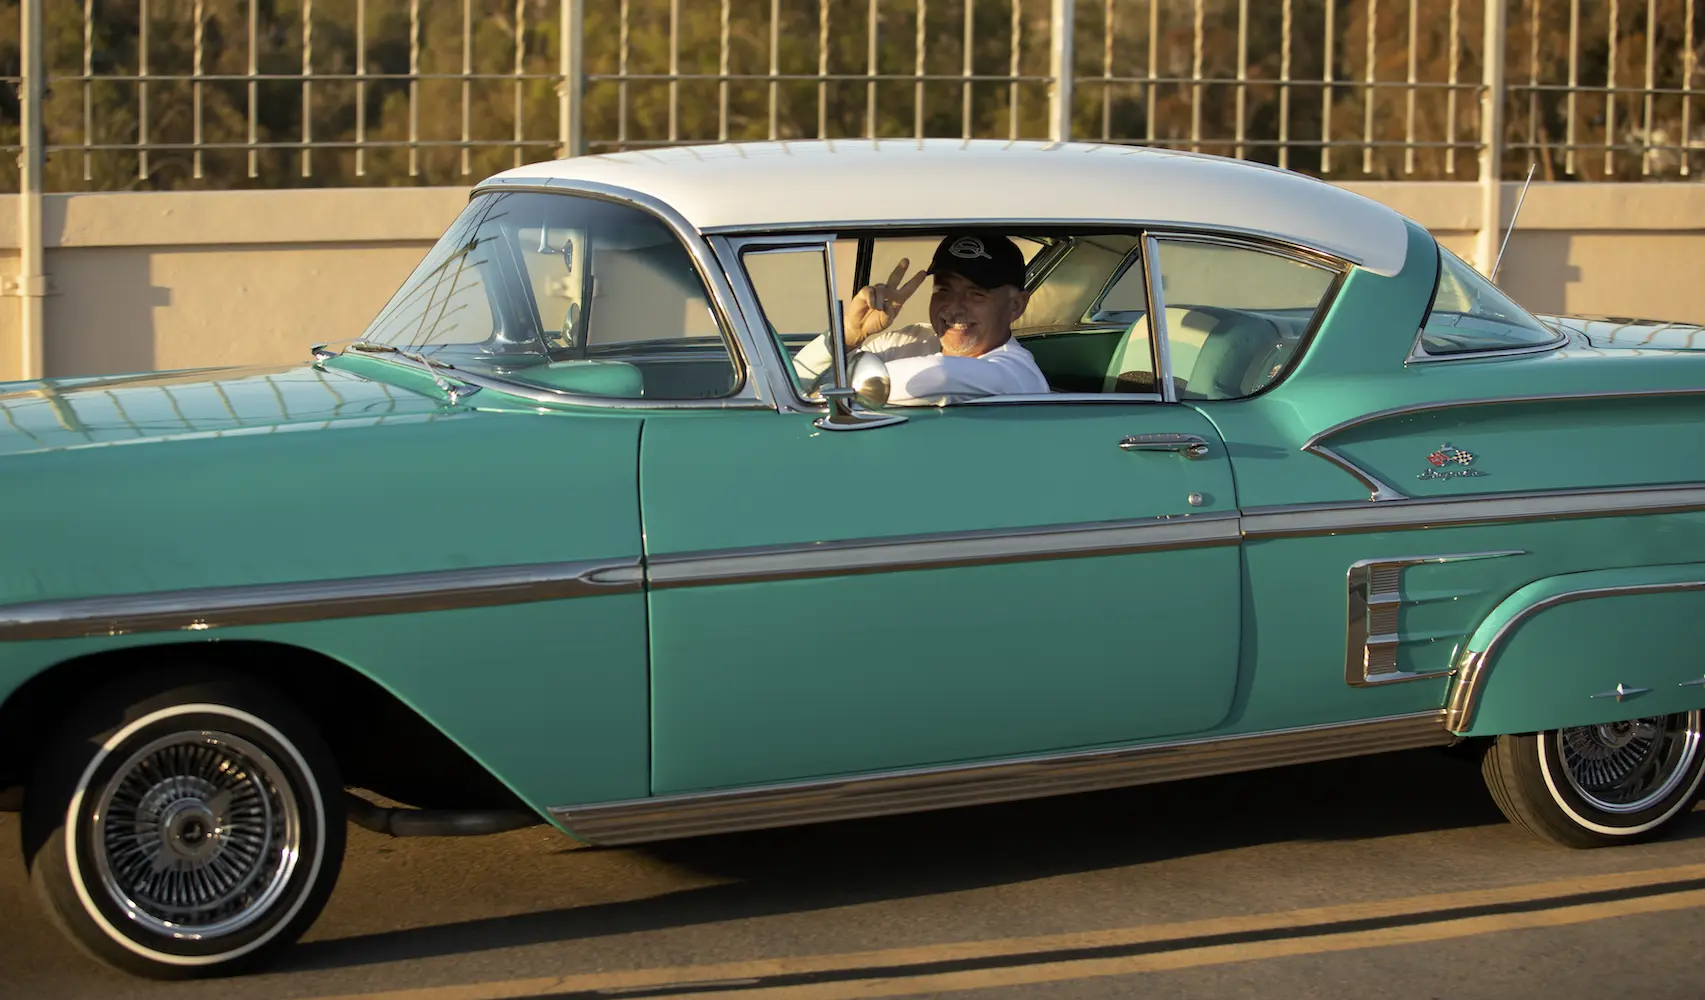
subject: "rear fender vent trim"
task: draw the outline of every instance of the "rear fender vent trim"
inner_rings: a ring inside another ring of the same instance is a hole
[[[1405,641],[1436,636],[1406,636],[1401,629],[1401,612],[1406,602],[1402,589],[1403,570],[1416,565],[1477,560],[1527,554],[1522,549],[1363,559],[1352,564],[1347,575],[1347,625],[1345,679],[1347,684],[1360,687],[1449,676],[1455,668],[1421,672],[1404,671],[1399,667],[1398,650]]]

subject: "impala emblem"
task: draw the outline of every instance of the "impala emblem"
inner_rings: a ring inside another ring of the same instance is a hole
[[[1419,474],[1416,478],[1424,480],[1438,480],[1477,477],[1487,474],[1473,466],[1478,456],[1466,450],[1454,447],[1447,443],[1425,457],[1430,467]]]

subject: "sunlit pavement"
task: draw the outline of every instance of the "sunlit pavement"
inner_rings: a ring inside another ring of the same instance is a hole
[[[544,827],[480,840],[392,840],[353,828],[343,878],[319,924],[272,970],[240,981],[154,984],[103,969],[63,940],[40,912],[19,859],[17,816],[0,813],[0,996],[7,998],[243,997],[248,1000],[386,995],[451,1000],[544,996],[831,998],[924,995],[1041,997],[1500,998],[1636,995],[1645,1000],[1705,997],[1697,943],[1705,932],[1705,816],[1697,812],[1676,836],[1653,845],[1585,852],[1549,847],[1503,823],[1471,765],[1432,750],[1094,795],[621,849],[582,849]]]

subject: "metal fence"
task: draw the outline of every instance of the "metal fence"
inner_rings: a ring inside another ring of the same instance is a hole
[[[1551,179],[1691,178],[1705,162],[1695,124],[1696,0],[741,0],[272,0],[80,0],[10,0],[20,7],[16,126],[0,121],[0,146],[40,154],[46,190],[428,183],[458,183],[515,163],[566,154],[718,140],[914,136],[1088,139],[1217,152],[1339,178],[1475,178],[1481,154],[1502,175],[1520,177],[1532,161]]]
[[[18,103],[0,102],[0,164],[0,186],[18,184],[18,271],[0,278],[0,293],[20,297],[23,372],[39,374],[45,274],[42,211],[45,191],[464,183],[512,164],[561,155],[721,140],[928,136],[1097,140],[1203,151],[1260,160],[1334,179],[1455,178],[1480,182],[1480,260],[1491,262],[1505,205],[1500,181],[1537,169],[1544,180],[1691,179],[1705,169],[1705,138],[1695,124],[1699,49],[1696,0],[571,0],[57,0],[0,0],[0,68]]]

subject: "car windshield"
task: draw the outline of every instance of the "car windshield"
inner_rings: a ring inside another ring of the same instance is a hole
[[[1527,348],[1558,344],[1562,339],[1559,334],[1547,328],[1473,268],[1446,249],[1440,246],[1440,272],[1433,307],[1421,332],[1422,348],[1427,355],[1443,356]]]
[[[502,191],[477,195],[360,338],[365,342],[405,351],[456,369],[581,393],[652,398],[710,398],[732,393],[738,380],[724,334],[688,249],[662,220],[631,206],[563,194]]]

